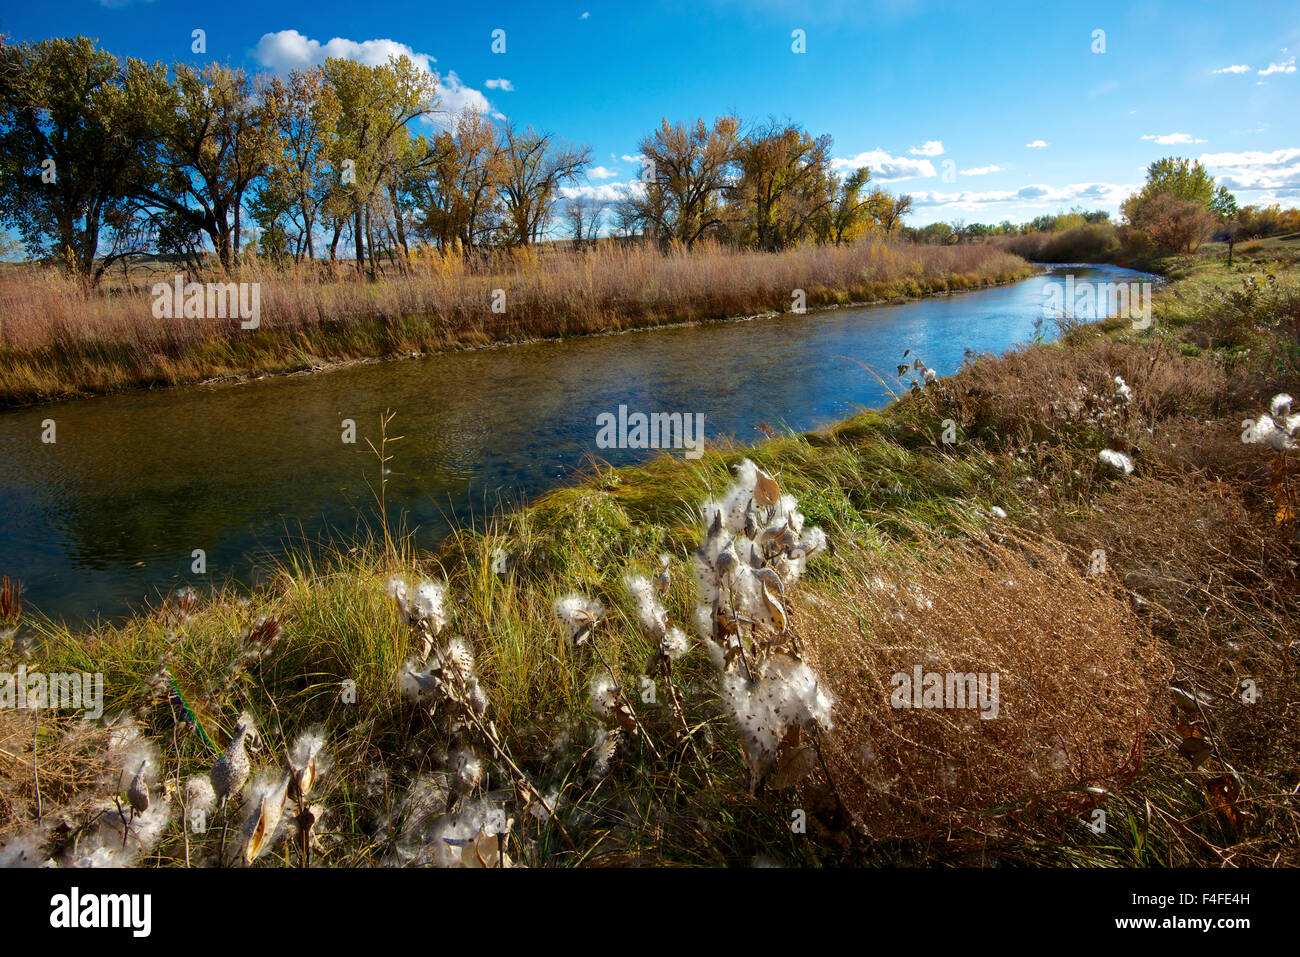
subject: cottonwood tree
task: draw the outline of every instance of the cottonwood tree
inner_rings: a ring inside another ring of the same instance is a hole
[[[734,149],[735,163],[739,170],[739,178],[732,190],[732,203],[742,215],[741,242],[766,251],[775,251],[797,243],[810,235],[812,225],[819,219],[824,221],[834,202],[834,180],[829,168],[832,139],[829,135],[814,138],[796,125],[770,122],[741,139]]]
[[[79,37],[0,47],[0,222],[16,230],[30,253],[59,261],[65,269],[92,283],[103,273],[94,266],[106,217],[121,225],[127,198],[148,178],[147,163],[160,137],[155,118],[168,95],[165,67],[131,59],[121,63],[86,37]]]
[[[665,117],[657,130],[642,140],[639,146],[649,171],[640,194],[629,197],[627,206],[642,229],[650,233],[662,246],[675,239],[688,248],[725,223],[724,199],[726,192],[732,188],[739,121],[733,116],[718,117],[710,127],[701,118],[690,124],[670,125]]]
[[[407,56],[390,58],[386,65],[370,66],[339,58],[329,58],[322,67],[329,91],[322,96],[323,115],[330,117],[332,137],[328,153],[337,177],[331,194],[332,210],[337,217],[344,208],[351,217],[358,276],[365,273],[366,238],[370,233],[372,208],[381,196],[391,208],[393,196],[389,190],[396,170],[409,161],[407,124],[434,111],[438,103],[436,76],[417,67]],[[371,275],[376,269],[372,252]]]
[[[1203,205],[1191,199],[1181,199],[1170,193],[1158,193],[1143,201],[1140,209],[1131,220],[1132,225],[1159,247],[1178,253],[1193,253],[1203,240],[1210,235],[1216,225],[1216,217]]]
[[[1217,184],[1200,162],[1176,157],[1167,157],[1148,165],[1146,182],[1141,190],[1124,201],[1120,210],[1130,226],[1160,246],[1178,252],[1191,252],[1220,224],[1229,222],[1237,212],[1236,200],[1226,188]]]
[[[880,188],[874,190],[869,199],[872,217],[886,237],[892,237],[902,225],[903,217],[912,211],[913,201],[910,195],[904,194],[896,197]]]
[[[243,201],[246,193],[267,167],[272,136],[265,106],[255,95],[246,72],[213,64],[201,69],[183,64],[176,67],[169,98],[155,115],[155,122],[161,132],[159,147],[145,181],[133,187],[134,198],[209,238],[222,269],[229,271],[236,264],[241,241]]]
[[[593,198],[579,195],[574,195],[567,200],[564,207],[564,218],[575,249],[580,250],[589,247],[595,247],[606,209],[605,204]]]
[[[825,240],[837,245],[859,239],[874,221],[872,197],[863,195],[863,191],[870,178],[869,168],[864,165],[841,177],[835,177],[833,183],[833,200],[828,212]]]
[[[262,92],[269,133],[267,166],[254,203],[254,214],[265,233],[268,228],[284,230],[286,240],[296,233],[293,255],[297,261],[305,252],[309,259],[315,259],[314,232],[333,180],[328,160],[329,130],[321,103],[325,80],[323,70],[314,68],[306,71],[292,71],[286,79],[274,77],[267,81]]]
[[[1149,164],[1147,171],[1147,180],[1141,191],[1125,201],[1122,210],[1139,209],[1142,203],[1155,195],[1168,194],[1178,199],[1197,202],[1214,215],[1222,218],[1232,216],[1237,209],[1235,199],[1226,188],[1217,184],[1200,162],[1176,157],[1168,157]]]
[[[418,227],[420,233],[443,249],[458,246],[467,253],[478,246],[487,244],[501,227],[501,189],[505,174],[505,160],[498,132],[491,122],[478,111],[469,111],[457,117],[454,127],[438,135],[431,144],[432,161],[427,175],[419,184],[423,218]]]
[[[522,247],[536,242],[550,219],[561,187],[576,180],[591,163],[590,147],[564,144],[556,141],[552,133],[539,132],[530,127],[522,131],[507,122],[502,131],[501,151],[504,169],[500,189],[503,204],[507,244]]]
[[[393,137],[385,151],[383,181],[389,214],[384,221],[385,232],[391,230],[391,239],[394,247],[400,254],[399,263],[404,270],[409,266],[409,236],[416,232],[421,197],[427,193],[426,185],[437,157],[424,135],[414,137],[407,133]]]

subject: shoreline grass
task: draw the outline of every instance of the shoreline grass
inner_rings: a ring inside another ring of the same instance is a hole
[[[567,337],[790,311],[795,290],[804,290],[806,308],[879,302],[973,289],[1024,278],[1036,270],[1022,259],[991,247],[943,247],[868,243],[842,247],[805,247],[777,254],[729,251],[716,247],[668,253],[609,245],[584,253],[520,254],[475,264],[455,255],[417,254],[408,271],[370,284],[349,279],[344,271],[313,267],[279,272],[251,263],[233,280],[262,283],[260,328],[244,331],[234,319],[155,319],[148,287],[153,280],[170,281],[170,274],[88,294],[58,274],[6,271],[0,280],[0,408],[140,388],[191,384],[214,379],[289,372],[366,358],[394,357],[495,344]],[[504,312],[493,312],[494,291],[504,290]]]
[[[1297,582],[1294,454],[1242,442],[1241,421],[1258,416],[1275,393],[1300,391],[1300,280],[1292,270],[1180,262],[1181,278],[1156,294],[1156,326],[1137,334],[1120,321],[1067,329],[1061,343],[1025,346],[906,393],[888,407],[810,434],[775,437],[753,447],[712,447],[696,462],[664,457],[620,469],[597,466],[581,484],[554,490],[478,532],[458,531],[433,553],[414,553],[404,541],[288,557],[265,587],[197,602],[183,597],[118,627],[83,634],[38,620],[19,622],[38,638],[30,667],[105,672],[107,713],[131,716],[117,731],[46,715],[39,727],[47,825],[34,827],[32,723],[18,712],[0,712],[0,796],[0,858],[80,860],[67,841],[90,813],[127,788],[122,776],[146,746],[160,767],[155,793],[208,773],[214,756],[176,701],[175,688],[221,747],[242,710],[255,715],[266,745],[253,763],[266,774],[295,737],[319,729],[327,742],[317,866],[448,863],[444,837],[467,834],[488,858],[549,867],[642,864],[1237,866],[1300,865],[1300,750]],[[636,695],[655,647],[622,578],[670,572],[663,604],[671,622],[691,631],[695,550],[705,536],[698,503],[724,496],[744,458],[775,478],[832,544],[781,597],[799,657],[810,661],[835,702],[831,728],[806,727],[808,767],[784,766],[762,788],[701,638],[673,666],[656,707]],[[912,663],[964,671],[1001,670],[1015,724],[883,707],[881,681]],[[422,635],[436,648],[468,647],[502,753],[491,751],[449,709],[405,701],[398,686],[405,663],[421,658]],[[217,834],[189,834],[171,817],[131,861],[150,865],[212,864]],[[447,583],[436,634],[410,625],[388,594],[392,575]],[[568,641],[552,607],[576,591],[605,606],[593,650]],[[592,713],[587,699],[607,666],[621,675],[634,723]],[[303,863],[284,834],[258,865]],[[512,820],[488,848],[485,817],[499,809]],[[1109,448],[1136,463],[1129,475],[1098,457]],[[665,699],[669,686],[680,695],[683,736]],[[622,736],[612,759],[601,764],[610,733]],[[957,425],[958,442],[942,443],[946,419]],[[1244,678],[1259,684],[1256,701],[1241,696]],[[790,828],[796,811],[806,814],[806,834]],[[520,795],[520,773],[538,795]],[[1104,810],[1106,830],[1086,826]],[[352,704],[339,690],[355,681]]]

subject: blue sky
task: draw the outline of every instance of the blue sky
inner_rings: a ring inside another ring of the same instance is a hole
[[[671,121],[734,112],[745,119],[792,118],[815,134],[831,133],[840,167],[871,165],[873,181],[916,198],[913,226],[936,220],[1016,221],[1077,206],[1112,210],[1143,179],[1144,165],[1166,154],[1202,158],[1243,203],[1274,202],[1300,206],[1300,2],[1093,2],[1088,4],[889,2],[734,0],[480,3],[226,0],[211,5],[175,0],[70,0],[7,5],[0,26],[11,42],[84,32],[115,53],[155,60],[220,61],[258,71],[282,71],[338,53],[375,63],[391,52],[410,52],[440,75],[446,107],[479,106],[592,146],[596,166],[583,191],[614,198],[638,175],[637,141],[665,116]],[[206,30],[207,55],[191,53],[191,31]],[[506,52],[491,52],[494,29],[505,30]],[[804,31],[806,53],[792,52],[795,30]]]

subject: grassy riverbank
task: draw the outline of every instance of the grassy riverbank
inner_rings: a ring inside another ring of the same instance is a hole
[[[1300,275],[1264,261],[1226,267],[1205,258],[1169,264],[1177,280],[1157,294],[1154,328],[1136,333],[1124,321],[1067,330],[1063,343],[1025,347],[903,394],[887,409],[814,433],[594,474],[431,554],[413,554],[400,539],[294,556],[264,590],[195,601],[182,597],[121,627],[74,635],[41,620],[20,619],[18,640],[33,639],[29,670],[103,672],[106,712],[130,720],[113,730],[45,712],[0,711],[0,859],[211,864],[217,855],[259,851],[258,864],[299,864],[297,804],[284,796],[285,754],[304,733],[323,736],[324,773],[310,796],[314,865],[495,862],[503,829],[510,859],[524,864],[1067,864],[1145,866],[1300,865],[1300,705],[1295,453],[1242,442],[1243,420],[1256,420],[1276,393],[1300,391]],[[713,497],[768,518],[774,491],[741,461],[748,458],[797,500],[806,525],[797,548],[776,537],[760,556],[782,581],[751,595],[724,580],[720,592],[748,603],[707,617],[702,631],[743,647],[723,657],[695,625],[700,583],[712,588],[718,541],[697,571],[694,550],[709,535],[698,504]],[[232,808],[230,833],[182,829],[179,806],[207,807],[201,777],[244,710],[261,731],[253,781]],[[997,673],[999,714],[890,707],[892,675],[924,672]],[[443,615],[431,608],[415,626],[388,593],[392,576],[447,583],[444,627],[422,651]],[[630,595],[626,575],[658,576],[668,555],[663,611],[689,634],[689,651],[656,629],[657,588]],[[125,826],[113,810],[142,766],[152,809]],[[259,810],[286,805],[267,848],[254,842]],[[591,622],[555,601],[573,592],[590,598]],[[1099,458],[1104,449],[1129,457],[1131,475]],[[369,437],[401,463],[401,441],[384,444],[375,423]],[[798,680],[808,666],[831,707]],[[439,688],[420,696],[407,668]],[[811,526],[824,529],[832,547],[820,549]],[[5,650],[0,672],[21,663]]]
[[[26,404],[63,397],[196,382],[214,378],[287,372],[358,358],[397,356],[494,343],[561,337],[791,310],[796,290],[803,290],[806,308],[959,291],[1024,278],[1034,269],[1018,257],[990,247],[941,247],[872,243],[841,247],[804,247],[776,254],[729,251],[714,247],[670,253],[606,245],[584,254],[557,252],[540,258],[530,250],[473,266],[457,255],[417,255],[408,272],[371,283],[357,282],[345,268],[280,272],[249,265],[234,279],[260,283],[260,328],[243,331],[238,319],[160,319],[153,316],[152,282],[172,282],[172,274],[157,267],[131,281],[88,294],[58,274],[10,267],[0,278],[0,405]],[[221,281],[215,276],[189,279]]]

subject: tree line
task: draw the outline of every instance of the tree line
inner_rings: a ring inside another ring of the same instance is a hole
[[[1140,256],[1194,252],[1206,239],[1229,243],[1230,248],[1238,242],[1300,231],[1300,209],[1283,209],[1279,204],[1238,206],[1236,198],[1197,161],[1179,157],[1166,157],[1149,164],[1145,184],[1121,204],[1119,222],[1112,221],[1109,211],[1075,209],[1066,213],[1046,214],[1017,225],[1006,219],[998,224],[967,223],[962,220],[932,223],[918,229],[904,228],[904,238],[923,243],[952,244],[1002,239],[1014,250],[1036,255],[1048,247],[1043,240],[1052,236],[1060,254],[1069,259],[1123,253]]]
[[[56,262],[93,285],[116,260],[149,254],[177,255],[198,267],[210,253],[228,271],[251,249],[272,262],[352,258],[358,273],[376,276],[387,262],[404,269],[415,246],[461,251],[531,246],[563,227],[580,248],[606,233],[689,248],[704,240],[771,251],[802,243],[847,243],[872,232],[895,234],[912,201],[869,186],[869,169],[835,170],[829,136],[814,137],[791,121],[743,125],[735,116],[662,125],[639,142],[641,172],[617,201],[597,201],[578,185],[592,164],[591,149],[548,132],[472,112],[450,115],[439,109],[437,77],[403,57],[375,66],[340,58],[283,76],[256,75],[215,63],[202,67],[118,58],[80,35],[17,45],[0,44],[0,222],[17,232],[31,257]]]

